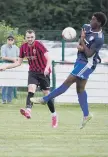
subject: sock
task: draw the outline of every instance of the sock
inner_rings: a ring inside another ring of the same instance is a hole
[[[26,108],[30,108],[31,109],[33,105],[34,104],[30,101],[30,97],[31,99],[34,95],[34,93],[30,92],[28,92],[28,95],[26,101]]]
[[[55,111],[53,114],[52,112],[52,117],[55,117],[57,115]]]
[[[25,108],[30,112],[31,112],[31,108]]]
[[[78,100],[81,108],[83,112],[84,116],[85,117],[89,115],[88,104],[87,99],[87,95],[86,91],[81,92],[83,93],[78,93]]]
[[[70,87],[64,84],[62,84],[62,85],[54,90],[49,94],[48,95],[43,97],[44,101],[47,102],[52,99],[60,95],[66,91],[66,90]]]
[[[54,101],[53,99],[49,100],[47,103],[48,107],[52,114],[53,113],[55,112]]]

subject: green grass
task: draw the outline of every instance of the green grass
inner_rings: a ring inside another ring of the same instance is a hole
[[[108,157],[108,105],[101,104],[99,105],[94,104],[90,105],[90,109],[93,113],[94,117],[87,125],[84,129],[80,130],[79,127],[82,116],[81,109],[80,111],[79,105],[60,105],[56,104],[56,109],[59,115],[59,127],[56,129],[52,129],[50,125],[51,117],[49,112],[47,106],[35,105],[32,111],[32,119],[28,120],[20,115],[19,111],[20,107],[25,107],[25,100],[20,96],[18,100],[14,100],[12,104],[0,104],[0,157]]]

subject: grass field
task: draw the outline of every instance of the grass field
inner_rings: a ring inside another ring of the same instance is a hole
[[[21,116],[19,112],[20,107],[25,107],[25,101],[21,96],[18,100],[14,100],[12,104],[0,104],[0,157],[108,157],[108,105],[103,104],[97,105],[93,104],[89,106],[94,116],[93,118],[87,125],[84,129],[80,130],[79,127],[81,121],[82,115],[79,105],[60,105],[56,104],[56,109],[59,115],[59,127],[56,129],[52,129],[50,122],[51,117],[49,112],[47,106],[35,105],[32,111],[32,119],[28,120]]]

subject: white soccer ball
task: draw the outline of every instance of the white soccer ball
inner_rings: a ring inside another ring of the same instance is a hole
[[[76,34],[77,34],[75,29],[71,27],[66,27],[62,32],[62,36],[65,40],[70,41],[71,41],[76,38]]]

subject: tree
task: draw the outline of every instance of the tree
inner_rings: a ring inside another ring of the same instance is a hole
[[[79,30],[82,26],[85,23],[89,22],[90,19],[93,13],[94,12],[99,11],[103,11],[108,17],[108,0],[59,0],[33,0],[35,1],[29,0],[4,0],[6,1],[1,0],[0,3],[0,21],[5,20],[7,24],[11,24],[13,28],[14,27],[18,27],[20,32],[21,33],[25,33],[25,30],[30,28],[36,30],[61,30],[68,26],[71,26]],[[106,26],[105,25],[105,29],[108,33],[108,22]]]
[[[5,43],[7,38],[9,35],[13,35],[15,37],[16,45],[20,47],[22,43],[24,40],[24,36],[19,34],[18,33],[18,28],[13,28],[9,25],[6,25],[5,21],[1,21],[3,22],[0,22],[0,43],[1,45]]]

